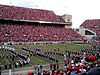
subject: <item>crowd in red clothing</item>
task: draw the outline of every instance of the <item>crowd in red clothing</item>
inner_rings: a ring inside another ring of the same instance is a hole
[[[74,64],[70,64],[66,67],[62,69],[57,68],[57,65],[55,64],[55,68],[54,66],[52,71],[51,68],[49,69],[51,70],[44,70],[41,72],[35,73],[29,72],[28,75],[90,75],[88,73],[91,69],[96,68],[100,69],[100,60],[99,62],[87,63],[89,62],[85,63],[80,63]],[[50,66],[52,65],[53,66],[54,64],[50,64]],[[95,73],[95,75],[96,75],[96,74]]]
[[[30,41],[72,41],[70,40],[74,41],[72,40],[81,41],[85,39],[80,35],[74,31],[70,28],[66,28],[68,29],[61,27],[60,27],[56,25],[43,25],[45,24],[41,25],[37,24],[33,25],[35,24],[31,24],[25,23],[21,24],[15,23],[17,24],[11,23],[4,23],[4,22],[2,23],[1,21],[0,26],[0,41],[2,42],[6,42],[13,41],[17,42],[21,41],[19,42],[23,41],[21,42]]]
[[[100,19],[95,19],[93,20],[88,20],[84,21],[81,25],[83,27],[91,30],[97,33],[95,34],[98,36],[100,36],[100,31],[99,33],[100,27]]]
[[[65,22],[61,17],[56,15],[53,11],[46,10],[38,9],[27,8],[14,6],[2,5],[0,5],[0,18],[4,19],[17,20],[26,20],[30,21],[28,20],[33,21],[39,21],[54,22],[58,22],[65,23]]]
[[[100,50],[88,49],[82,49],[81,51],[83,52],[79,52],[75,51],[77,52],[73,51],[75,52],[67,50],[65,51],[70,54],[70,56],[66,54],[67,58],[68,57],[72,59],[68,59],[71,61],[65,60],[65,67],[63,69],[59,69],[59,65],[61,64],[56,63],[58,64],[50,64],[50,70],[49,71],[45,71],[45,70],[40,73],[37,74],[40,75],[99,75],[100,74],[100,71],[97,72],[96,73],[98,74],[89,74],[93,72],[94,71],[91,72],[92,69],[99,69],[100,70],[100,57],[99,59],[100,55]],[[80,56],[82,57],[78,56],[77,55],[77,54],[81,54],[81,53],[84,54]],[[55,50],[55,54],[58,54],[56,52]],[[98,53],[99,51],[99,55]],[[95,56],[94,54],[95,52]],[[73,55],[74,53],[74,57]],[[97,73],[99,72],[99,74]],[[34,73],[33,75],[35,75]],[[85,52],[87,53],[84,53]],[[92,54],[89,54],[90,53]]]
[[[15,42],[19,42],[20,41],[20,42],[27,42],[27,41],[73,41],[74,40],[74,41],[83,41],[85,39],[83,37],[74,31],[71,28],[66,28],[66,29],[64,27],[66,23],[61,17],[55,14],[53,11],[49,11],[49,10],[42,10],[42,9],[32,9],[32,8],[24,8],[24,7],[8,6],[8,5],[0,5],[0,20],[2,21],[0,22],[0,35],[1,37],[0,37],[0,42],[9,42],[9,41],[15,41]],[[45,24],[41,24],[41,23],[45,23]],[[45,23],[46,21],[47,23]],[[55,24],[54,26],[53,24]],[[71,25],[70,23],[69,25]],[[62,28],[61,26],[63,26]],[[22,22],[24,22],[22,23]],[[46,24],[46,25],[45,25]]]

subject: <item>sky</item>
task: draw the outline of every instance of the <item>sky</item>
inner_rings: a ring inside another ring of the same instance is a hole
[[[0,0],[0,4],[7,5],[12,5],[31,8],[43,9],[50,10],[54,11],[57,15],[69,14],[72,15],[72,23],[73,23],[72,27],[74,28],[78,28],[85,20],[90,19],[100,19],[100,0]]]

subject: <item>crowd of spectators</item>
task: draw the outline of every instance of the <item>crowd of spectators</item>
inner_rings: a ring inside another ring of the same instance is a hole
[[[66,66],[65,64],[65,68],[61,69],[59,69],[59,63],[58,65],[56,64],[50,64],[50,70],[44,70],[41,72],[39,72],[39,71],[35,73],[36,72],[31,73],[33,72],[28,72],[28,75],[100,75],[100,61],[96,61],[92,62],[87,62],[81,63],[83,62],[73,63],[69,62],[69,65],[68,62]]]
[[[94,32],[96,32],[96,35],[99,36],[100,36],[100,31],[99,33],[100,27],[100,19],[95,19],[93,20],[87,20],[82,23],[81,26],[85,28],[89,29]]]
[[[77,41],[83,41],[84,39],[84,38],[70,28],[66,28],[60,27],[60,23],[66,23],[61,17],[56,15],[53,11],[38,9],[27,8],[21,7],[12,6],[4,5],[0,5],[0,20],[1,18],[0,27],[0,42],[6,42],[13,41],[18,42],[22,41],[20,42],[35,41],[74,41],[72,40]],[[53,23],[54,22],[58,23],[56,25],[56,26],[52,24],[50,25],[51,24],[46,25],[37,23],[37,21],[41,21]],[[9,21],[10,22],[3,21],[2,23],[2,19],[5,20],[11,20],[11,22]],[[31,24],[27,23],[25,23],[30,21],[35,23],[32,24],[31,22]],[[24,21],[24,23],[19,23],[23,21]],[[57,26],[58,24],[59,26]],[[18,22],[15,22],[16,21]]]
[[[86,64],[85,62],[85,65],[75,65],[71,64],[66,68],[68,69],[63,69],[50,71],[45,71],[45,70],[41,73],[37,74],[38,75],[100,75],[100,67],[98,64],[97,66],[98,62],[96,65],[95,63],[91,64]],[[27,75],[32,75],[31,73]],[[35,74],[33,72],[33,74],[34,75],[37,75]],[[92,67],[92,65],[93,65],[93,66]],[[94,73],[94,71],[95,71],[95,72]],[[100,64],[100,63],[99,63],[99,64]]]
[[[52,11],[40,9],[25,8],[23,7],[12,6],[4,5],[0,5],[0,18],[4,19],[17,20],[26,20],[30,21],[28,20],[33,21],[41,21],[52,22],[56,22],[65,23],[65,21],[59,16],[58,16]]]
[[[66,28],[60,27],[56,25],[57,26],[53,25],[47,25],[41,24],[43,25],[35,24],[36,25],[32,24],[25,23],[21,24],[5,23],[4,22],[2,23],[1,21],[0,26],[0,41],[3,42],[7,42],[11,41],[20,42],[20,41],[24,42],[27,41],[25,42],[30,41],[83,41],[84,39],[83,37],[74,31],[70,28]]]

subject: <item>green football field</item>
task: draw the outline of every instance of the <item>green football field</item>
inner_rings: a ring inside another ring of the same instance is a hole
[[[36,44],[38,45],[7,45],[14,48],[19,52],[23,54],[30,54],[26,51],[24,51],[20,48],[24,47],[37,48],[39,48],[45,51],[53,51],[55,50],[53,49],[58,50],[58,48],[61,53],[65,53],[65,49],[71,50],[74,51],[79,51],[84,48],[91,48],[91,45],[87,45],[83,44],[85,45],[81,44],[50,44],[46,45],[40,44]],[[23,67],[25,67],[29,66],[32,67],[33,65],[42,64],[42,65],[46,64],[55,63],[55,62],[46,58],[45,58],[38,56],[30,56],[30,63],[27,65]],[[9,63],[13,63],[12,59],[10,58],[5,58],[1,59],[0,57],[0,63],[2,64]],[[60,63],[64,62],[64,58],[65,57],[61,56],[55,54],[51,54],[51,56],[57,57],[59,59],[59,63]],[[1,50],[0,49],[0,54],[5,54],[6,56],[6,54],[10,55],[11,53]],[[22,59],[18,57],[16,57],[14,61],[17,61]]]

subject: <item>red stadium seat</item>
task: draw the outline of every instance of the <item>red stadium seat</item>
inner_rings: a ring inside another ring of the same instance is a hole
[[[1,35],[0,41],[8,41],[6,42],[11,41],[17,41],[15,42],[20,41],[62,41],[60,40],[65,41],[73,40],[71,41],[76,40],[83,40],[83,37],[78,34],[75,32],[70,28],[64,28],[57,26],[52,26],[54,25],[48,26],[50,25],[46,26],[37,25],[23,24],[14,24],[14,25],[11,23],[12,24],[8,23],[0,23],[0,29],[1,27],[0,31],[0,35]]]

